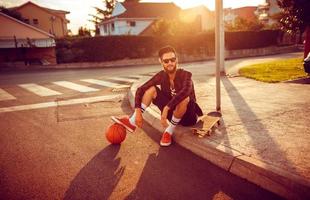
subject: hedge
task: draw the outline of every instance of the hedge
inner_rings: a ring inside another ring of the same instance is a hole
[[[232,32],[225,32],[225,46],[227,50],[248,49],[259,48],[268,46],[277,45],[277,40],[280,35],[280,31],[278,30],[264,30],[260,31],[252,31]]]
[[[192,36],[164,37],[140,36],[103,36],[85,38],[70,38],[58,39],[56,42],[56,54],[58,63],[79,62],[95,62],[116,60],[128,58],[144,58],[157,56],[157,50],[161,47],[168,44],[174,46],[179,54],[190,55],[201,55],[214,56],[215,37],[214,32],[209,32]],[[278,31],[262,31],[258,32],[225,32],[225,45],[228,50],[234,49],[255,48],[273,45],[277,44]]]

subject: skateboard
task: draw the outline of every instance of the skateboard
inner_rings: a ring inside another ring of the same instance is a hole
[[[194,134],[201,138],[205,136],[205,135],[210,136],[212,132],[213,129],[218,127],[220,124],[221,117],[221,113],[217,112],[211,112],[207,114],[202,116],[197,124],[191,128],[193,134]]]

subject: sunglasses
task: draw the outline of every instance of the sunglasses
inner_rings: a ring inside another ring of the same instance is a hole
[[[161,60],[166,64],[168,64],[170,60],[173,64],[176,60],[175,56],[174,58],[166,59]]]

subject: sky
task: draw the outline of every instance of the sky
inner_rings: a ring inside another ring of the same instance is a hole
[[[93,24],[87,20],[91,20],[90,14],[95,14],[95,9],[92,7],[97,7],[104,8],[103,0],[86,0],[88,1],[82,0],[31,0],[32,2],[44,7],[47,7],[53,9],[65,10],[71,13],[67,15],[67,19],[71,21],[68,25],[68,29],[70,29],[74,35],[76,34],[79,27],[83,26],[88,28],[93,29]],[[211,10],[215,10],[215,0],[142,0],[141,2],[145,1],[146,2],[174,2],[175,4],[183,9],[193,7],[200,5],[204,5]],[[229,7],[234,8],[246,6],[256,6],[265,2],[265,0],[223,0],[224,7]],[[4,5],[6,7],[10,7],[17,6],[29,1],[30,0],[0,0],[0,5]]]

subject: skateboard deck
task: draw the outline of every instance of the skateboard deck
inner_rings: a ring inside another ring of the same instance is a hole
[[[205,115],[203,115],[200,119],[200,120],[196,125],[191,128],[193,134],[194,134],[201,138],[205,136],[205,135],[210,136],[211,134],[213,129],[218,127],[220,124],[221,117],[221,113],[217,112],[212,112]]]

